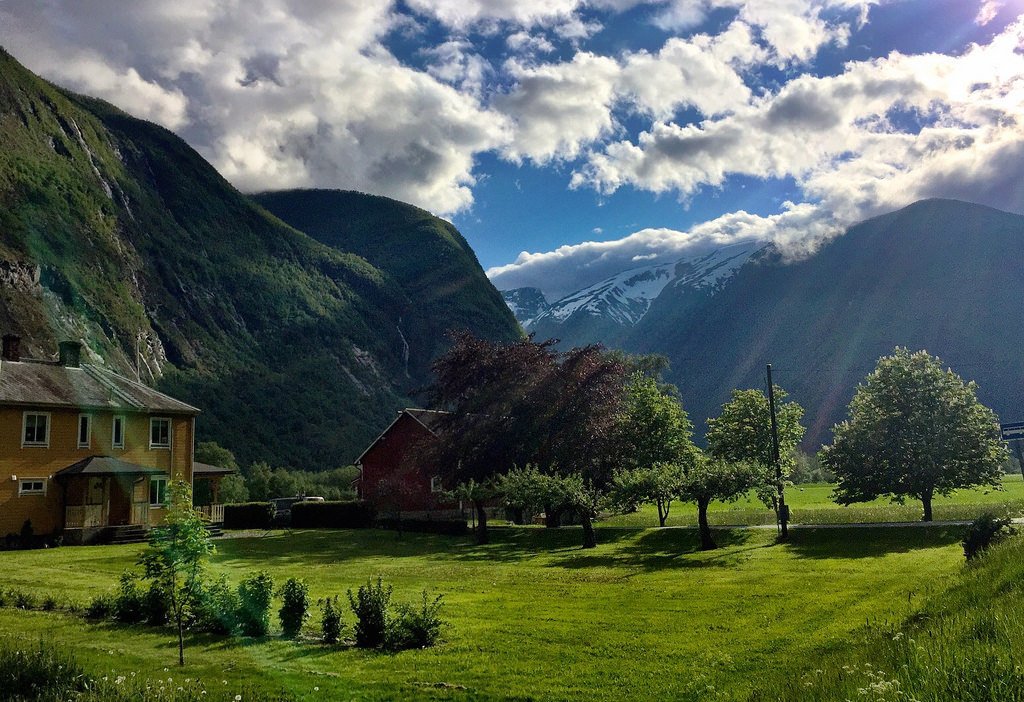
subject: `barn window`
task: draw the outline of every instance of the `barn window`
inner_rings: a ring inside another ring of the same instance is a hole
[[[432,493],[439,493],[443,491],[443,487],[442,480],[440,476],[432,476],[430,485]]]

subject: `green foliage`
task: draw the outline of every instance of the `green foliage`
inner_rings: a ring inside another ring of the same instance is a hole
[[[183,480],[177,479],[170,484],[168,491],[168,502],[163,523],[152,530],[148,549],[140,556],[139,563],[143,566],[145,577],[151,581],[167,599],[169,613],[176,627],[178,635],[179,665],[184,665],[184,626],[203,587],[203,564],[214,549],[201,514],[192,507],[191,486]]]
[[[400,650],[424,648],[434,645],[439,640],[444,622],[440,615],[443,596],[439,595],[431,601],[426,590],[421,592],[421,601],[417,607],[403,603],[396,606],[396,613],[389,630],[387,645],[390,650]]]
[[[614,475],[609,494],[611,501],[619,511],[634,512],[643,504],[652,503],[657,507],[659,526],[664,527],[669,516],[672,503],[679,495],[685,482],[685,471],[682,465],[669,462],[658,462],[650,466],[619,471]],[[692,457],[688,457],[688,465],[693,463]]]
[[[696,502],[698,510],[698,523],[702,550],[709,550],[717,547],[712,537],[707,516],[708,508],[712,500],[727,502],[736,500],[745,492],[758,484],[761,478],[761,472],[749,462],[736,462],[701,454],[693,464],[684,472],[684,476],[679,488],[679,499]]]
[[[337,596],[325,598],[322,602],[321,607],[322,616],[321,621],[321,633],[323,642],[327,644],[335,644],[339,642],[343,629],[343,625]]]
[[[797,450],[794,457],[794,464],[789,477],[792,483],[796,485],[818,483],[835,483],[836,475],[821,463],[820,456]]]
[[[140,623],[146,619],[147,612],[146,601],[147,591],[140,588],[138,575],[131,571],[125,571],[121,576],[118,588],[114,596],[113,613],[114,618],[121,623],[130,624]]]
[[[113,596],[107,592],[103,594],[97,595],[90,599],[83,612],[84,616],[88,619],[95,620],[101,620],[106,619],[112,616],[115,610],[115,600]]]
[[[965,557],[969,561],[974,560],[991,546],[1017,533],[1011,518],[1005,517],[1000,518],[988,512],[975,519],[968,527],[967,532],[962,543]]]
[[[4,700],[22,701],[54,699],[85,690],[87,681],[85,673],[73,657],[62,651],[42,642],[34,646],[17,646],[5,641],[0,644],[0,690]]]
[[[655,379],[635,372],[627,384],[617,429],[619,445],[618,449],[623,468],[650,468],[656,464],[668,464],[685,465],[691,460],[695,449],[692,439],[692,424],[677,398],[662,392]]]
[[[309,615],[308,611],[311,603],[309,596],[309,587],[303,579],[289,578],[281,587],[277,593],[282,599],[282,605],[279,611],[279,617],[284,635],[289,638],[295,638],[298,634]]]
[[[261,571],[243,579],[238,586],[238,594],[239,606],[237,617],[242,633],[247,636],[260,637],[268,635],[270,622],[270,610],[274,589],[272,576],[267,571]]]
[[[238,592],[229,583],[226,576],[222,575],[217,579],[204,585],[194,612],[196,629],[214,634],[227,635],[231,634],[238,628],[241,604]]]
[[[892,355],[880,358],[875,369],[858,389],[849,406],[849,418],[835,427],[833,444],[822,449],[822,463],[837,475],[839,483],[834,496],[838,503],[847,504],[871,500],[881,495],[891,495],[897,499],[911,497],[922,501],[925,521],[932,520],[932,500],[935,495],[946,495],[955,490],[980,485],[998,486],[1007,452],[998,432],[998,420],[993,412],[977,400],[975,383],[966,383],[951,370],[943,368],[940,360],[924,351],[914,353],[898,347]]]
[[[777,511],[778,494],[793,469],[797,448],[806,430],[800,423],[804,410],[797,402],[783,402],[788,394],[777,385],[774,390],[778,431],[779,451],[783,482],[780,486],[773,464],[771,418],[768,398],[762,391],[753,389],[732,391],[732,400],[723,405],[719,417],[708,420],[707,439],[708,449],[712,456],[731,462],[749,462],[758,469],[759,477],[756,489],[763,502]]]
[[[389,610],[393,587],[383,585],[382,580],[379,576],[375,585],[371,580],[360,586],[355,595],[350,589],[347,594],[351,609],[355,615],[356,621],[354,630],[356,646],[363,648],[379,648],[386,645],[390,623]]]
[[[239,504],[229,504],[224,507],[224,529],[268,529],[272,526],[274,513],[272,504],[268,502],[251,502]]]
[[[225,504],[230,504],[243,503],[250,500],[250,494],[247,488],[244,477],[238,474],[232,474],[223,477],[220,482],[219,493],[220,501]]]
[[[330,502],[355,498],[352,482],[358,475],[358,467],[350,466],[317,472],[297,470],[279,467],[273,470],[266,462],[256,462],[243,472],[248,499],[263,501],[279,497],[289,497],[301,495],[323,497]]]
[[[238,470],[239,466],[233,453],[229,450],[221,446],[216,441],[204,441],[197,444],[195,451],[195,460],[199,462],[227,469]]]

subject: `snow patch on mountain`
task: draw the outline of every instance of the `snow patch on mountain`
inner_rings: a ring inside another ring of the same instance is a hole
[[[524,329],[528,328],[535,320],[540,315],[548,310],[550,306],[542,291],[533,287],[526,287],[509,290],[500,291],[505,302]]]
[[[603,318],[624,326],[634,326],[645,316],[654,300],[671,284],[674,288],[686,287],[713,294],[757,251],[763,247],[763,242],[747,241],[724,246],[699,256],[685,258],[675,262],[657,264],[628,270],[568,295],[552,303],[544,310],[525,319],[513,307],[513,312],[526,330],[544,321],[561,324],[577,314]]]

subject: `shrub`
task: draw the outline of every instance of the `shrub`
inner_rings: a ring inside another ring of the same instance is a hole
[[[51,595],[48,595],[43,598],[40,607],[43,611],[53,611],[59,608],[59,603],[55,597]]]
[[[965,556],[968,561],[972,560],[983,553],[986,549],[1005,538],[1017,532],[1012,526],[1012,520],[1007,517],[996,517],[992,512],[987,512],[976,519],[970,524],[962,544]]]
[[[115,608],[115,602],[113,597],[106,593],[95,597],[85,606],[84,614],[86,618],[95,620],[106,619],[112,616]]]
[[[347,593],[351,608],[356,617],[355,632],[356,646],[364,648],[378,648],[386,643],[387,637],[390,601],[392,593],[392,586],[384,587],[379,577],[375,586],[371,581],[359,587],[355,596],[350,589]]]
[[[283,602],[279,612],[279,617],[285,637],[293,638],[297,636],[308,615],[310,603],[307,584],[302,580],[290,577],[279,590],[278,595],[282,598]]]
[[[225,505],[224,510],[224,518],[223,529],[268,529],[272,526],[274,511],[270,502],[251,502],[239,504]]]
[[[459,536],[469,532],[466,521],[461,519],[440,519],[436,520],[426,519],[402,519],[386,518],[377,520],[375,525],[379,528],[412,532]]]
[[[37,606],[37,599],[33,594],[22,591],[13,591],[12,594],[14,607],[19,609],[28,610],[35,609]]]
[[[162,626],[168,623],[170,619],[170,606],[166,592],[156,581],[151,583],[145,595],[144,602],[146,623],[152,626]]]
[[[269,612],[274,589],[272,577],[264,570],[243,580],[238,587],[239,605],[237,612],[237,619],[243,634],[250,636],[265,636],[269,630]]]
[[[394,650],[402,650],[414,648],[423,648],[434,645],[440,637],[441,629],[444,623],[439,614],[442,604],[442,594],[431,600],[424,589],[421,603],[418,608],[407,604],[401,604],[396,607],[396,615],[390,627],[388,637],[388,647]]]
[[[296,528],[368,528],[372,526],[376,511],[371,503],[364,501],[326,501],[324,502],[298,502],[291,507],[291,527]]]
[[[341,617],[341,612],[338,606],[337,596],[332,598],[328,597],[322,602],[322,614],[321,629],[323,642],[329,644],[336,644],[340,639],[343,628]]]
[[[129,571],[125,571],[121,576],[119,586],[113,598],[113,617],[119,622],[129,624],[139,623],[147,619],[146,600],[147,593],[139,587],[137,575]]]
[[[20,536],[23,546],[27,546],[34,536],[34,529],[30,519],[26,519],[23,524],[20,531]]]
[[[195,626],[200,630],[215,634],[228,635],[234,632],[238,625],[238,612],[240,608],[240,601],[238,593],[228,582],[225,575],[205,586],[201,592],[194,610]]]

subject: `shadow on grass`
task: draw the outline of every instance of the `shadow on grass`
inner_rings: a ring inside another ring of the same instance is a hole
[[[719,567],[728,567],[741,560],[743,552],[772,545],[760,543],[742,548],[737,547],[746,546],[754,534],[750,530],[736,529],[712,529],[718,548],[710,551],[700,551],[699,536],[695,530],[672,529],[653,529],[640,532],[639,536],[612,550],[579,550],[559,555],[550,562],[551,566],[577,569],[597,567],[620,568],[649,572],[669,569]],[[636,536],[636,529],[623,529],[624,533]],[[607,527],[602,533],[618,531]]]
[[[919,526],[863,528],[795,529],[790,532],[790,539],[785,547],[797,557],[816,559],[845,558],[871,558],[893,553],[904,553],[920,549],[946,546],[958,543],[963,539],[966,527],[945,525],[941,526]]]

